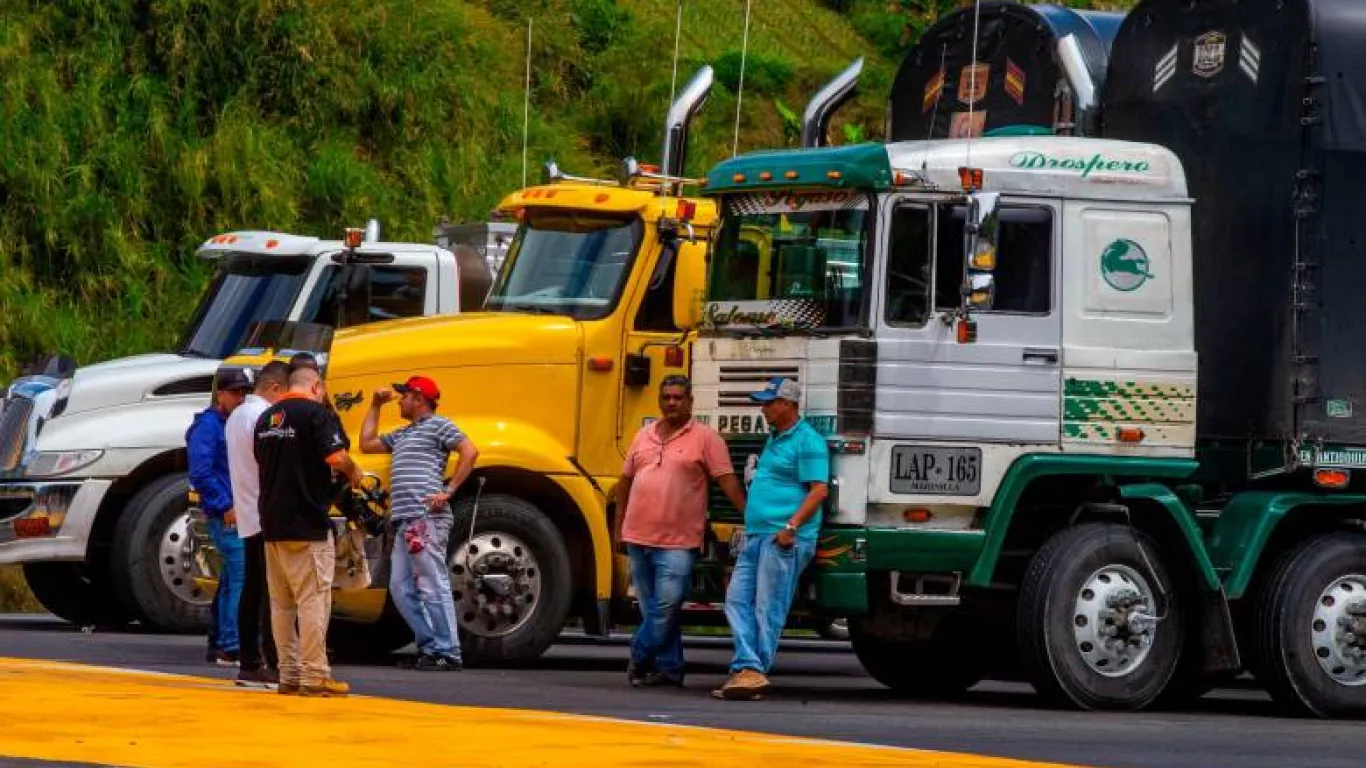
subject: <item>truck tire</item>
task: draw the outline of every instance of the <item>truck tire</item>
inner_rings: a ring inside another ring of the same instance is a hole
[[[849,622],[849,638],[856,656],[866,672],[878,682],[900,695],[914,698],[941,699],[958,696],[986,677],[991,662],[978,643],[969,642],[963,623],[950,620],[939,627],[931,638],[910,640],[882,638],[869,631],[864,621],[852,618]]]
[[[491,666],[522,663],[536,659],[557,639],[567,619],[571,604],[573,582],[568,552],[558,529],[540,510],[525,500],[507,494],[493,493],[481,497],[472,541],[470,528],[473,498],[460,499],[454,506],[455,521],[447,553],[463,657],[469,663]]]
[[[48,611],[64,620],[83,627],[117,628],[126,625],[129,620],[113,590],[108,569],[95,569],[85,563],[52,561],[24,563],[23,570],[28,587],[35,597]]]
[[[157,479],[142,489],[129,502],[116,524],[112,554],[112,569],[115,586],[124,606],[153,630],[171,633],[201,633],[207,630],[212,596],[197,587],[193,581],[194,559],[199,556],[190,517],[186,473],[175,473]]]
[[[1358,716],[1366,712],[1366,534],[1339,531],[1306,539],[1280,558],[1256,599],[1254,625],[1258,672],[1277,704],[1295,713],[1323,717]]]
[[[1153,541],[1124,525],[1089,523],[1068,528],[1055,535],[1035,554],[1024,576],[1017,608],[1017,640],[1026,679],[1051,703],[1091,710],[1139,710],[1153,703],[1173,679],[1186,641],[1184,605]]]

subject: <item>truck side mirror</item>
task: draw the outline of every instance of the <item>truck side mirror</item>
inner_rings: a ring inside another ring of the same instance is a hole
[[[965,262],[969,271],[992,271],[996,266],[997,247],[999,240],[1000,221],[999,206],[999,193],[975,192],[969,195],[968,218],[965,228],[966,244]]]
[[[683,331],[692,331],[700,325],[702,316],[702,300],[705,290],[707,264],[705,247],[686,247],[677,242],[672,246],[675,250],[675,268],[672,306],[674,326]]]
[[[338,315],[339,327],[348,327],[365,324],[369,321],[369,310],[371,303],[371,269],[368,265],[351,264],[344,267],[342,291]]]

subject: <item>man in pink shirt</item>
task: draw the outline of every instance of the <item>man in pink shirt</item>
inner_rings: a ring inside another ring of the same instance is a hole
[[[634,438],[623,468],[618,500],[617,540],[626,543],[631,563],[631,576],[643,619],[632,639],[628,678],[632,686],[682,685],[685,674],[679,612],[689,589],[694,561],[705,540],[708,481],[715,481],[739,511],[745,510],[745,494],[732,466],[723,440],[714,429],[693,420],[691,382],[683,375],[666,376],[658,393],[661,419],[642,428]]]

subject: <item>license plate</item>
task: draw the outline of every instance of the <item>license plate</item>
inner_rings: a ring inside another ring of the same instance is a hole
[[[891,453],[890,490],[894,493],[909,494],[960,496],[974,496],[979,494],[981,486],[982,456],[980,448],[962,447],[894,446]]]

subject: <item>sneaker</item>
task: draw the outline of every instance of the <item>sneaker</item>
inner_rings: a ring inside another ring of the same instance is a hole
[[[445,656],[435,656],[423,654],[416,661],[413,668],[419,671],[433,671],[437,672],[458,671],[463,668],[461,662]]]
[[[683,688],[685,677],[683,673],[668,673],[655,671],[646,674],[639,685],[646,687],[674,687]]]
[[[766,676],[756,670],[744,669],[730,675],[725,684],[710,693],[714,698],[728,700],[759,700],[770,685]]]
[[[241,669],[235,681],[236,685],[241,687],[274,689],[279,686],[278,674],[265,666],[255,669]]]
[[[641,667],[636,664],[634,660],[629,660],[627,668],[627,676],[628,684],[632,687],[640,687],[644,685],[645,679],[648,673]]]
[[[217,665],[223,667],[236,667],[240,666],[240,660],[238,651],[225,651],[219,650],[214,652],[213,662]]]
[[[307,685],[301,686],[299,691],[300,695],[308,697],[346,697],[349,693],[349,684],[329,678],[318,685],[311,686]]]
[[[217,648],[210,644],[206,649],[205,658],[206,663],[213,664],[217,662],[219,652]]]

